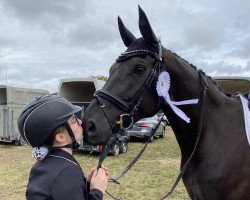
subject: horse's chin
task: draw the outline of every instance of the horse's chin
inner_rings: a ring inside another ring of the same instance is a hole
[[[103,135],[99,136],[101,135],[91,135],[91,137],[89,137],[89,136],[85,138],[85,141],[93,145],[102,145],[106,144],[106,143],[109,139],[109,137],[105,138],[107,137],[103,137]]]
[[[93,138],[86,138],[85,140],[86,142],[91,144],[94,145],[99,145],[104,143],[103,140],[97,137]]]

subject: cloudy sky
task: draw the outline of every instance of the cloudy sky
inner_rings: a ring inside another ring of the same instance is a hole
[[[101,75],[108,76],[108,70],[117,57],[125,48],[120,37],[117,25],[117,16],[119,15],[125,24],[135,36],[140,37],[138,25],[138,4],[144,9],[155,32],[165,47],[173,51],[211,76],[250,76],[250,0],[244,0],[156,0],[60,0],[0,0],[0,84],[6,84],[16,86],[47,89],[51,92],[56,92],[61,78],[74,78],[87,77],[93,75]]]

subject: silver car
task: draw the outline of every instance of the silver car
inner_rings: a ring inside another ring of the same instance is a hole
[[[154,137],[150,137],[151,133],[151,131],[158,123],[160,118],[157,117],[157,115],[154,116],[149,118],[144,118],[133,124],[132,128],[127,131],[129,137],[148,138],[150,138],[151,143],[154,139]],[[162,138],[166,137],[165,136],[165,127],[166,123],[164,121],[162,122],[161,122],[155,134],[154,135],[155,137],[158,136]]]

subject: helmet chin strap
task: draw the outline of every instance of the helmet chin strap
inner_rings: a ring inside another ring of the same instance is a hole
[[[52,149],[68,148],[70,148],[74,150],[78,149],[80,145],[79,144],[76,140],[73,132],[69,124],[68,123],[67,121],[65,124],[65,126],[67,131],[72,141],[72,143],[68,144],[67,144],[63,146],[52,147]]]
[[[69,124],[68,123],[67,121],[65,124],[65,126],[70,137],[72,141],[72,143],[64,146],[67,148],[72,148],[74,150],[78,149],[80,145],[79,144],[76,140],[73,132]]]

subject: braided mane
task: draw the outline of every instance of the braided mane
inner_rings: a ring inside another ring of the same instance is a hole
[[[219,86],[215,80],[209,76],[203,71],[201,69],[197,69],[197,67],[190,63],[188,61],[181,57],[177,54],[176,53],[171,51],[171,50],[166,49],[166,50],[178,58],[182,61],[186,63],[190,66],[197,71],[201,72],[201,74],[208,78],[221,92],[225,94],[225,93]]]

